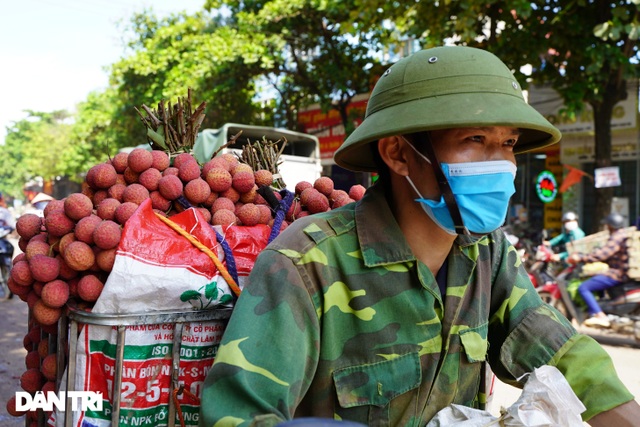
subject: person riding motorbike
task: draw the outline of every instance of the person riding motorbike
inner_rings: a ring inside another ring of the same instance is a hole
[[[562,219],[563,226],[562,227],[562,233],[547,241],[542,242],[544,244],[552,249],[559,248],[560,252],[556,253],[551,256],[551,260],[557,262],[566,260],[569,255],[566,249],[566,244],[585,237],[585,232],[580,227],[578,222],[579,216],[575,213],[570,211],[563,214]]]
[[[601,291],[622,284],[628,280],[629,256],[627,250],[627,235],[623,228],[625,224],[623,216],[613,212],[603,220],[611,234],[604,246],[594,250],[589,254],[571,254],[566,260],[572,264],[594,262],[605,262],[609,267],[606,272],[594,276],[584,282],[579,286],[578,291],[587,305],[591,317],[585,320],[583,325],[590,326],[610,327],[610,322],[607,316],[602,310],[592,292]]]
[[[15,230],[15,220],[12,214],[7,208],[6,201],[2,193],[0,193],[0,275],[1,275],[0,279],[2,290],[0,295],[0,299],[9,299],[13,297],[13,295],[8,288],[7,283],[8,277],[11,267],[14,250],[14,246],[7,240],[6,236]]]

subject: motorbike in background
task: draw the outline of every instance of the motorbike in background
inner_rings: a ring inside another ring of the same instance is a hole
[[[610,329],[616,333],[633,336],[640,343],[640,282],[630,281],[623,284],[615,286],[599,293],[598,303],[603,312],[607,315],[610,321]],[[588,316],[587,307],[577,291],[579,284],[588,278],[583,273],[584,266],[578,265],[573,265],[568,267],[551,280],[536,288],[541,298],[559,311],[570,320],[575,320],[580,325]]]
[[[11,271],[14,248],[7,238],[7,237],[13,230],[7,227],[0,227],[0,300],[5,300],[13,298],[13,294],[8,286],[8,281]]]

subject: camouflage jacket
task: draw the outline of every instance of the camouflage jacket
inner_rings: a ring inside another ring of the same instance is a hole
[[[320,417],[353,421],[376,426],[423,426],[441,409],[452,403],[482,407],[480,388],[483,361],[488,360],[498,377],[516,386],[521,376],[546,363],[559,367],[587,408],[585,419],[633,398],[618,379],[607,353],[590,337],[578,335],[567,320],[540,300],[516,254],[500,230],[475,241],[467,237],[458,237],[449,256],[447,286],[444,301],[431,270],[414,258],[380,188],[373,186],[359,203],[295,221],[261,253],[234,310],[213,366],[208,374],[201,398],[200,425],[205,426],[259,425],[268,426],[296,417]]]

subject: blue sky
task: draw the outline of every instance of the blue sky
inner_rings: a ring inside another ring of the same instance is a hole
[[[133,13],[150,8],[160,17],[175,12],[185,11],[192,13],[202,9],[205,0],[1,0],[0,5],[0,144],[4,141],[7,126],[26,117],[23,110],[50,111],[62,109],[73,110],[76,104],[85,99],[90,91],[103,89],[108,81],[108,72],[103,68],[115,62],[123,55],[118,21],[126,22]]]

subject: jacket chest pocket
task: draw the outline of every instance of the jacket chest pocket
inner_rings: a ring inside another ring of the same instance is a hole
[[[474,403],[478,395],[481,377],[483,373],[482,366],[486,360],[488,349],[488,342],[487,338],[488,330],[488,322],[480,326],[463,330],[459,333],[461,345],[461,350],[459,364],[459,369],[455,402],[469,406],[475,406]]]
[[[380,425],[388,424],[388,410],[391,400],[419,386],[421,382],[421,369],[419,356],[417,352],[403,355],[396,358],[375,363],[340,368],[333,372],[333,378],[336,389],[338,403],[342,409],[353,409],[360,419],[366,410],[368,419],[364,422],[369,424]]]

